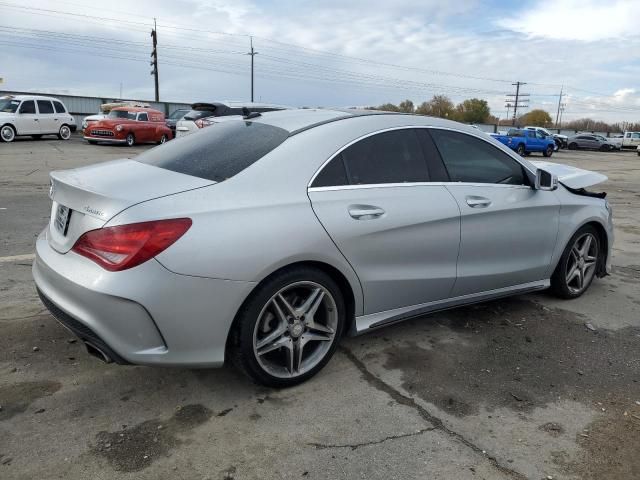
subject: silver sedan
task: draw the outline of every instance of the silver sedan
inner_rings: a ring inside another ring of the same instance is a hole
[[[581,296],[595,277],[607,275],[613,241],[611,211],[603,195],[584,189],[607,179],[604,175],[557,164],[528,162],[480,131],[454,122],[427,117],[359,111],[288,110],[232,120],[149,150],[136,157],[51,174],[51,221],[37,240],[33,274],[41,300],[56,318],[85,342],[89,352],[107,361],[147,365],[216,367],[231,359],[259,383],[281,388],[311,378],[330,360],[342,335],[358,335],[416,316],[454,307],[547,288],[565,299]]]

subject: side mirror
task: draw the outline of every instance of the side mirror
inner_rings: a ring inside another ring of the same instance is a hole
[[[536,170],[535,188],[536,190],[551,191],[558,189],[558,179],[556,175],[551,174],[551,173],[541,169]]]

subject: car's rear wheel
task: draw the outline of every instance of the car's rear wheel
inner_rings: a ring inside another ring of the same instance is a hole
[[[516,151],[520,156],[524,156],[526,151],[525,146],[524,144],[519,144],[516,150]]]
[[[126,137],[126,145],[130,147],[134,146],[135,144],[135,136],[132,134],[134,133],[129,133]]]
[[[61,140],[69,140],[71,136],[71,130],[69,126],[67,125],[62,125],[59,130],[58,134],[58,138]]]
[[[11,125],[5,125],[0,128],[0,139],[4,142],[11,142],[15,139],[16,133],[14,129]]]
[[[573,142],[568,145],[568,149],[572,150],[576,150],[578,147],[577,143]]]
[[[587,225],[577,231],[568,243],[551,278],[551,288],[554,293],[561,298],[570,299],[579,297],[588,289],[595,276],[600,258],[600,242],[598,233],[594,227]]]
[[[158,144],[162,144],[166,143],[167,139],[168,141],[167,135],[165,135],[163,134],[160,139],[158,143]]]
[[[325,366],[335,352],[342,333],[346,312],[342,293],[335,281],[323,271],[307,267],[297,267],[278,273],[257,288],[241,309],[236,320],[235,342],[232,353],[235,363],[258,383],[272,387],[286,387],[295,385],[309,379]]]
[[[554,146],[551,145],[546,148],[547,149],[543,152],[543,156],[546,157],[551,157],[554,151]]]

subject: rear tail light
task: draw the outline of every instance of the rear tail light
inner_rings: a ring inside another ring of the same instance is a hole
[[[73,251],[92,260],[108,271],[120,271],[137,266],[156,256],[178,240],[192,225],[192,220],[188,218],[179,218],[107,227],[87,232],[80,237],[72,248]]]
[[[203,120],[204,119],[199,119],[194,122],[198,128],[202,128],[206,126]]]
[[[215,122],[214,121],[208,118],[201,118],[203,119],[199,119],[194,122],[198,128],[202,128],[207,127],[213,124]]]

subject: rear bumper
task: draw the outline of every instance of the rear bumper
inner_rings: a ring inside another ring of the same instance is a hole
[[[227,336],[236,312],[255,284],[248,282],[239,282],[188,276],[172,273],[154,259],[134,268],[121,272],[107,272],[91,261],[73,252],[61,254],[50,248],[44,232],[36,240],[36,256],[32,270],[35,282],[44,304],[59,321],[82,339],[91,343],[108,354],[115,362],[145,365],[207,367],[221,366],[224,361]]]
[[[126,143],[126,139],[120,139],[105,137],[96,137],[84,135],[84,139],[88,141],[93,141],[98,142],[122,144]]]

